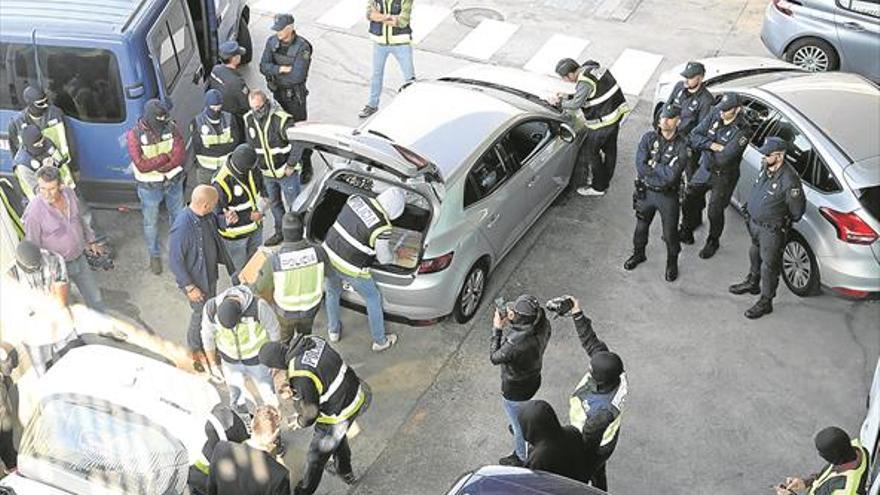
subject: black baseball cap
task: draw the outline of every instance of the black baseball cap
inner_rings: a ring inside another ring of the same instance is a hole
[[[219,47],[219,53],[222,58],[227,59],[232,57],[236,55],[243,55],[246,53],[246,49],[242,47],[234,40],[230,40],[222,43]]]
[[[723,111],[727,111],[739,106],[740,106],[740,100],[738,96],[734,93],[725,93],[721,99],[718,105],[719,110]]]
[[[668,104],[663,107],[659,117],[666,119],[679,117],[681,113],[681,109],[680,106],[672,104]]]
[[[689,78],[694,77],[698,75],[705,75],[705,66],[699,62],[692,61],[688,62],[685,68],[681,73],[682,77]]]
[[[787,151],[787,143],[782,139],[778,137],[773,136],[765,139],[763,144],[758,151],[763,155],[766,156],[779,151]]]
[[[290,25],[294,24],[294,17],[290,14],[282,14],[284,13],[275,15],[274,22],[272,26],[272,30],[279,31]]]

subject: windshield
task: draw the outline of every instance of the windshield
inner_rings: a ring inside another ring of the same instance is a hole
[[[104,401],[86,397],[65,395],[51,396],[44,400],[23,434],[20,456],[47,463],[71,476],[127,494],[148,495],[181,493],[184,487],[188,466],[186,449],[166,431],[143,416]],[[21,469],[25,475],[54,486],[63,481],[55,479],[39,479],[38,473],[28,473],[25,462]]]
[[[38,45],[38,55],[43,84],[52,102],[64,111],[65,115],[87,122],[122,122],[125,118],[124,102],[116,57],[111,51],[97,48],[48,46]],[[0,43],[0,109],[17,111],[23,109],[22,92],[27,86],[38,84],[33,44]]]

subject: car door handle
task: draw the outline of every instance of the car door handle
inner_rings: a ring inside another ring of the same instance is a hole
[[[861,24],[854,22],[847,22],[843,24],[844,28],[852,31],[856,31],[860,32],[865,30],[865,29]]]
[[[540,176],[535,174],[527,184],[528,189],[529,188],[532,188],[535,184],[540,178]]]
[[[500,213],[496,213],[490,217],[489,221],[487,224],[487,229],[492,228],[498,220],[500,217]]]

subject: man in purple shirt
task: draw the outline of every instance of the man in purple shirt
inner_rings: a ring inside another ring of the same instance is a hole
[[[95,235],[88,223],[83,221],[74,191],[62,185],[59,168],[51,166],[43,166],[36,172],[39,195],[28,204],[24,214],[25,238],[43,249],[57,253],[63,257],[67,266],[68,277],[77,287],[87,306],[102,313],[106,309],[102,300],[100,290],[84,254],[86,250],[96,255],[102,254],[103,249],[95,240]]]

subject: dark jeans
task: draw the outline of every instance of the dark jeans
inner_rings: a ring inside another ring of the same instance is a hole
[[[337,473],[344,474],[352,472],[351,459],[351,452],[346,435],[351,421],[345,421],[335,425],[315,423],[313,436],[307,457],[307,464],[303,478],[296,487],[294,491],[294,495],[310,495],[314,493],[320,484],[324,469],[331,456],[335,458]]]
[[[787,236],[781,229],[776,229],[760,226],[752,221],[748,221],[747,226],[752,241],[749,252],[750,264],[750,275],[760,280],[761,290],[761,296],[770,299],[775,298],[780,276],[782,252],[786,242]]]
[[[283,109],[292,116],[293,121],[296,122],[307,120],[307,98],[308,92],[304,84],[295,88],[278,88],[273,94],[276,100]]]
[[[614,124],[595,130],[588,130],[582,148],[583,152],[579,155],[584,160],[584,164],[578,164],[582,169],[581,185],[586,185],[586,167],[588,167],[592,176],[591,187],[598,191],[604,191],[608,189],[615,170],[617,154],[617,143],[619,128],[619,124]]]
[[[663,233],[663,239],[666,243],[668,256],[677,256],[680,251],[680,245],[678,237],[679,203],[677,192],[662,193],[648,190],[644,199],[638,200],[636,214],[637,222],[633,240],[635,252],[643,253],[648,243],[649,229],[655,215],[659,210]]]
[[[607,483],[606,466],[604,462],[593,474],[590,484],[596,488],[601,489],[599,490],[607,491]]]
[[[187,345],[190,351],[203,351],[203,345],[201,337],[201,323],[204,306],[208,299],[213,298],[216,294],[216,282],[213,287],[209,287],[207,291],[203,290],[203,297],[202,301],[196,302],[188,301],[192,310],[192,312],[186,335]]]
[[[69,279],[75,284],[86,305],[90,308],[94,310],[102,313],[106,312],[106,307],[102,299],[100,290],[93,272],[88,263],[85,255],[81,255],[76,258],[66,262]]]
[[[701,222],[703,210],[706,206],[706,193],[711,191],[707,214],[710,226],[709,231],[709,237],[718,240],[723,232],[725,220],[724,215],[725,209],[729,204],[739,177],[739,171],[734,172],[711,173],[707,181],[692,181],[689,185],[682,208],[682,230],[692,232]]]
[[[297,333],[304,335],[310,335],[312,332],[314,321],[314,317],[306,318],[289,318],[279,317],[280,335],[282,343],[287,343],[294,334]]]
[[[299,194],[301,188],[300,175],[298,172],[288,176],[282,175],[278,178],[268,177],[265,176],[262,178],[265,190],[269,200],[273,217],[274,231],[275,234],[281,234],[281,226],[284,213],[289,210]]]

